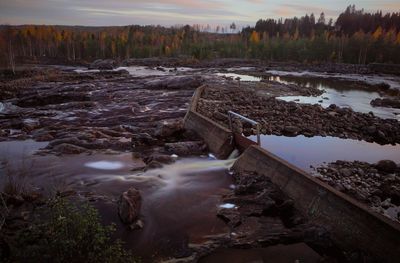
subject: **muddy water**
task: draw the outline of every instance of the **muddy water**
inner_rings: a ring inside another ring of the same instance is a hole
[[[118,154],[113,155],[105,154],[58,156],[47,156],[31,155],[36,150],[45,146],[45,143],[37,143],[33,141],[0,142],[0,159],[9,161],[7,165],[1,167],[0,173],[3,180],[8,171],[23,171],[25,180],[31,185],[40,186],[44,192],[74,190],[80,195],[88,197],[99,210],[105,223],[117,223],[117,236],[123,239],[129,248],[133,249],[135,255],[141,256],[145,262],[150,262],[157,257],[185,256],[188,252],[188,243],[197,243],[205,241],[207,236],[225,233],[229,231],[224,222],[216,217],[216,212],[221,204],[221,196],[229,191],[232,186],[232,179],[228,169],[234,160],[223,161],[214,159],[207,156],[192,158],[180,158],[173,164],[145,172],[136,172],[130,171],[144,165],[141,161],[132,157],[130,153]],[[135,187],[141,190],[143,200],[141,218],[144,223],[144,229],[131,231],[120,223],[117,213],[117,199],[122,192],[130,187]],[[23,163],[15,160],[25,160]]]
[[[271,135],[261,135],[261,146],[269,151],[302,169],[308,171],[312,171],[311,165],[315,167],[320,165],[338,160],[352,161],[356,160],[374,163],[380,160],[387,159],[400,163],[400,145],[381,145],[374,143],[349,139],[344,139],[333,137],[325,137],[317,136],[309,138],[304,136],[290,137]],[[251,136],[250,139],[256,141],[256,136]]]

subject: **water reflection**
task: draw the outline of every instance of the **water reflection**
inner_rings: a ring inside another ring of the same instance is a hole
[[[261,81],[262,78],[261,77],[257,77],[249,75],[240,74],[232,73],[216,73],[217,76],[221,76],[229,78],[232,78],[236,80],[236,79],[240,79],[240,81]]]
[[[324,91],[322,95],[317,97],[299,96],[295,96],[277,97],[280,99],[287,101],[295,101],[300,103],[315,104],[319,104],[326,108],[331,104],[335,104],[340,107],[348,107],[357,112],[367,113],[372,112],[377,116],[383,118],[396,118],[400,121],[400,109],[387,108],[383,107],[373,107],[370,103],[372,99],[380,98],[384,95],[388,96],[392,95],[390,90],[384,90],[369,86],[362,86],[346,81],[340,81],[329,79],[323,79],[287,76],[272,76],[268,79],[286,84],[292,83],[303,86],[317,88]]]
[[[290,137],[271,135],[263,135],[261,138],[261,146],[269,151],[304,170],[311,171],[310,164],[315,167],[327,162],[327,163],[339,160],[353,161],[356,160],[374,163],[383,159],[389,159],[400,163],[400,145],[381,145],[374,143],[349,139],[344,139],[333,137],[325,137],[317,136],[309,138],[304,136]],[[257,136],[250,136],[249,138],[255,141]]]

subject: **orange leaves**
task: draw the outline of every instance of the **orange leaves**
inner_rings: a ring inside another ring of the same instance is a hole
[[[257,32],[253,30],[250,36],[250,42],[254,44],[258,44],[260,41],[260,37],[258,33],[259,32]]]

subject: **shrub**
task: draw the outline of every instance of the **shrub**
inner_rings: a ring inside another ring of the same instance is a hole
[[[27,228],[20,230],[15,239],[11,247],[11,261],[14,262],[137,262],[130,252],[124,249],[120,240],[112,242],[111,235],[115,230],[115,225],[104,226],[100,223],[100,219],[97,210],[87,204],[77,205],[71,202],[61,198],[57,198],[50,203],[41,218],[36,218],[32,224]]]

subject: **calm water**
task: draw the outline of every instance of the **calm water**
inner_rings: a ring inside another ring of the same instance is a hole
[[[344,139],[333,137],[325,137],[317,136],[309,138],[301,135],[296,137],[290,137],[271,135],[261,135],[261,146],[267,150],[284,159],[294,165],[307,171],[312,171],[310,165],[315,167],[327,162],[327,163],[339,160],[353,161],[356,160],[374,163],[380,160],[387,159],[400,163],[400,145],[381,145],[374,143],[349,139]],[[250,136],[249,138],[256,141],[256,136]]]
[[[333,74],[312,74],[308,72],[295,72],[273,71],[266,71],[273,76],[267,78],[271,81],[276,81],[285,84],[296,84],[301,86],[317,88],[324,91],[322,95],[317,97],[301,96],[297,96],[277,97],[286,101],[294,101],[299,103],[314,104],[318,104],[326,108],[331,104],[335,104],[340,107],[348,107],[358,112],[365,113],[373,112],[377,116],[383,118],[390,118],[400,120],[400,109],[395,109],[383,107],[373,107],[369,104],[373,99],[393,96],[394,90],[400,88],[400,78],[388,76],[384,77],[380,76],[364,76],[352,74],[337,75]],[[228,73],[216,73],[217,76],[230,77],[234,79],[238,78],[242,81],[251,81],[260,82],[262,78],[244,74]],[[392,90],[385,90],[370,86],[370,84],[379,84],[385,83],[391,86]],[[363,86],[359,84],[355,85],[354,81],[362,81],[367,85]],[[248,68],[250,71],[252,68]]]
[[[314,104],[318,104],[326,108],[331,104],[335,104],[340,107],[347,107],[351,108],[355,111],[365,113],[373,112],[377,116],[383,118],[394,118],[400,120],[400,109],[395,109],[383,107],[374,107],[370,105],[371,100],[378,98],[382,98],[382,96],[389,96],[390,98],[391,93],[377,88],[365,87],[361,87],[358,85],[352,85],[352,82],[329,79],[308,78],[302,77],[280,76],[273,76],[268,79],[286,84],[289,83],[294,83],[303,86],[317,88],[325,92],[320,96],[315,97],[301,96],[297,96],[277,97],[280,99],[287,101],[295,101],[301,103]]]

